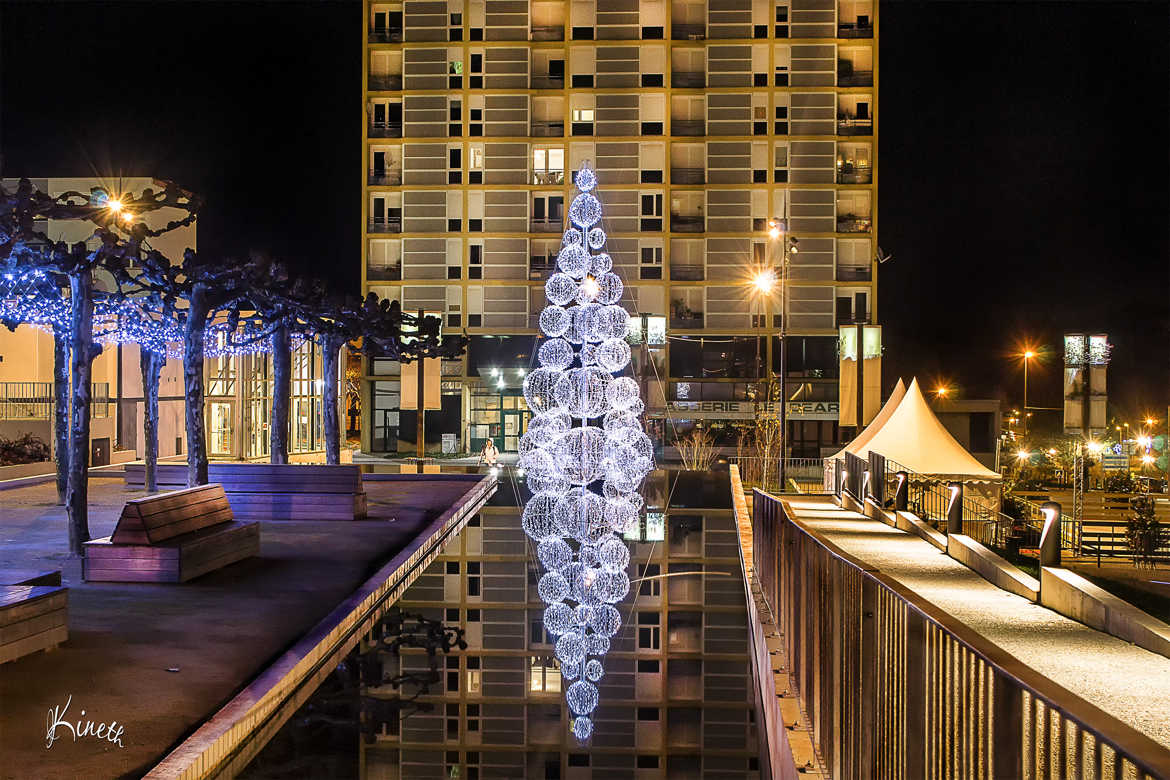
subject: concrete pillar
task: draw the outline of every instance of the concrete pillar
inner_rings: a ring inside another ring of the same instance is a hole
[[[1039,561],[1041,566],[1050,566],[1059,567],[1061,563],[1061,528],[1060,528],[1062,509],[1061,504],[1050,501],[1042,504],[1041,509],[1044,515],[1044,525],[1042,530],[1039,548]]]
[[[963,500],[963,484],[959,482],[950,482],[948,486],[949,497],[949,501],[947,509],[947,534],[962,534]]]
[[[894,507],[895,511],[907,511],[908,505],[908,493],[909,489],[908,478],[908,473],[904,471],[898,471],[896,474],[897,481],[896,490],[894,498]]]

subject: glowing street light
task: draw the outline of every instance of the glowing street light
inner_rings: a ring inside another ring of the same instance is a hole
[[[119,213],[123,208],[123,203],[118,199],[111,199],[105,204],[108,210],[115,214]]]
[[[938,398],[943,398],[949,393],[950,389],[945,386],[940,386],[935,390],[936,394]]]
[[[1155,461],[1155,457],[1151,454],[1148,453],[1142,456],[1142,463],[1147,466],[1153,464]]]
[[[1142,435],[1137,438],[1137,443],[1143,448],[1150,448],[1152,441],[1151,437],[1146,435]]]
[[[1016,454],[1017,459],[1022,462],[1029,459],[1032,454],[1025,450],[1018,450]]]
[[[779,237],[781,232],[778,222],[774,218],[768,222],[768,233],[771,238],[775,239]]]
[[[1027,386],[1029,361],[1036,356],[1036,352],[1030,349],[1026,349],[1022,354],[1024,361],[1024,402],[1023,404],[1025,412],[1024,429],[1025,436],[1027,433]]]
[[[1094,440],[1090,440],[1086,446],[1089,452],[1093,454],[1097,454],[1101,452],[1103,445],[1099,442]]]
[[[776,283],[776,277],[774,272],[770,269],[766,269],[756,273],[752,279],[752,283],[759,292],[766,295],[771,293]]]

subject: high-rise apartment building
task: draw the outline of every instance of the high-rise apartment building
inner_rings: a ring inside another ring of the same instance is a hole
[[[876,313],[877,6],[873,0],[436,0],[396,3],[366,0],[363,129],[363,289],[400,301],[405,310],[440,313],[447,328],[473,337],[467,357],[443,364],[443,409],[428,414],[429,440],[453,432],[464,449],[478,449],[489,435],[503,451],[514,450],[527,416],[519,386],[532,361],[536,316],[544,305],[543,282],[554,266],[573,172],[588,160],[598,171],[610,251],[642,346],[635,350],[635,374],[644,380],[650,416],[721,421],[753,418],[753,402],[777,395],[784,365],[790,455],[816,457],[837,441],[837,326],[874,320]],[[363,449],[388,452],[414,437],[413,413],[399,412],[398,364],[375,360],[368,366]],[[775,285],[752,284],[760,273],[777,277]]]

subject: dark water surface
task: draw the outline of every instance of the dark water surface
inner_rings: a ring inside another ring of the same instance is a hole
[[[465,630],[466,650],[436,651],[433,662],[423,648],[405,647],[396,653],[387,646],[403,632],[385,623],[339,666],[240,776],[247,778],[361,778],[369,780],[527,778],[534,780],[689,778],[757,778],[757,742],[752,701],[745,604],[727,474],[656,471],[646,480],[646,517],[631,543],[630,580],[638,580],[620,609],[624,624],[606,657],[593,738],[581,745],[569,734],[569,718],[553,648],[542,628],[543,605],[535,592],[539,569],[534,547],[519,528],[524,482],[505,468],[496,497],[405,593],[397,609]]]

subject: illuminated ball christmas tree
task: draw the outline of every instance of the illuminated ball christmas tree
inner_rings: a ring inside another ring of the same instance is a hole
[[[615,605],[629,594],[629,549],[621,535],[637,524],[643,502],[638,490],[653,465],[651,442],[642,429],[640,417],[644,407],[636,381],[620,374],[629,366],[631,355],[626,339],[629,315],[619,304],[624,288],[605,249],[606,235],[600,226],[602,206],[595,194],[597,176],[587,164],[576,174],[577,193],[568,210],[571,226],[565,231],[556,267],[545,286],[548,305],[538,318],[544,338],[536,354],[540,366],[525,379],[524,394],[533,416],[520,444],[520,462],[533,496],[523,510],[523,530],[538,544],[538,556],[546,571],[537,589],[545,604],[544,627],[555,640],[555,653],[566,681],[566,700],[573,716],[572,733],[581,742],[590,739],[599,693],[596,683],[604,676],[603,658],[622,621]]]

